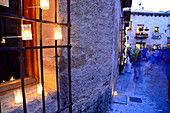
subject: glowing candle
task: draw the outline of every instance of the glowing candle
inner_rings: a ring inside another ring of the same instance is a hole
[[[22,40],[32,40],[32,35],[31,24],[22,24]]]
[[[40,82],[38,85],[37,83],[37,94],[42,94],[42,86]]]
[[[114,91],[114,96],[117,96],[118,95],[117,91]]]
[[[57,40],[61,40],[62,39],[62,35],[61,28],[54,28],[54,39]]]
[[[2,44],[5,44],[6,42],[4,38],[2,38],[1,41]]]
[[[12,75],[10,78],[10,81],[16,80],[15,79]]]
[[[40,0],[40,5],[41,9],[47,10],[48,8],[49,10],[49,0]]]
[[[21,90],[18,90],[14,91],[15,104],[16,103],[22,103],[23,101],[22,93]]]

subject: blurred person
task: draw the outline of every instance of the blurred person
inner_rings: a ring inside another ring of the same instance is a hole
[[[143,48],[143,57],[144,61],[147,61],[147,48]]]
[[[140,49],[138,48],[137,47],[133,54],[134,58],[133,62],[131,63],[133,63],[134,71],[134,80],[136,80],[136,82],[141,75],[141,59],[142,61],[141,57],[142,58]]]
[[[131,73],[131,64],[132,60],[131,55],[131,47],[128,47],[127,50],[127,70],[125,70],[129,73]]]
[[[162,56],[163,64],[165,71],[166,77],[167,75],[168,85],[168,97],[167,101],[170,105],[170,49],[165,49],[164,51],[163,49]]]
[[[155,50],[153,56],[154,54],[155,62],[158,63],[159,61],[159,57],[160,53],[158,49]]]
[[[152,50],[149,50],[147,54],[148,54],[148,60],[150,65],[149,68],[150,66],[149,70],[153,70],[153,66],[155,61],[154,52],[153,48]]]

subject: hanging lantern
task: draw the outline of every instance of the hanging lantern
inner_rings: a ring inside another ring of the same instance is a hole
[[[49,9],[49,0],[40,0],[40,8],[45,10]]]
[[[23,101],[22,93],[21,90],[18,90],[14,91],[15,104],[16,103],[22,103]]]
[[[22,40],[32,40],[32,35],[31,24],[23,24],[21,25],[22,29]]]
[[[37,83],[37,94],[42,94],[42,86],[40,82],[38,85]]]
[[[62,40],[62,29],[60,27],[56,27],[55,29],[54,27],[54,39],[57,40]]]

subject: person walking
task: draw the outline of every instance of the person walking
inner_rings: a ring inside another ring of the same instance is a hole
[[[134,70],[134,80],[136,80],[136,82],[141,75],[141,65],[142,55],[141,57],[142,54],[140,50],[141,49],[136,48],[136,49],[133,54],[134,58],[133,62],[132,62]]]
[[[131,64],[132,60],[131,55],[131,47],[128,47],[127,50],[127,70],[125,70],[129,73],[131,73]]]

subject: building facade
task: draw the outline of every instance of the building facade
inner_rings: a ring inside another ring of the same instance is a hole
[[[127,40],[128,46],[133,44],[137,46],[138,48],[141,47],[145,47],[150,48],[159,49],[163,47],[168,47],[169,41],[168,42],[170,34],[169,32],[170,30],[169,25],[170,27],[170,13],[166,12],[154,12],[143,10],[145,9],[141,9],[139,10],[132,10],[131,13],[131,22],[129,23],[129,27],[127,28],[128,42]]]

